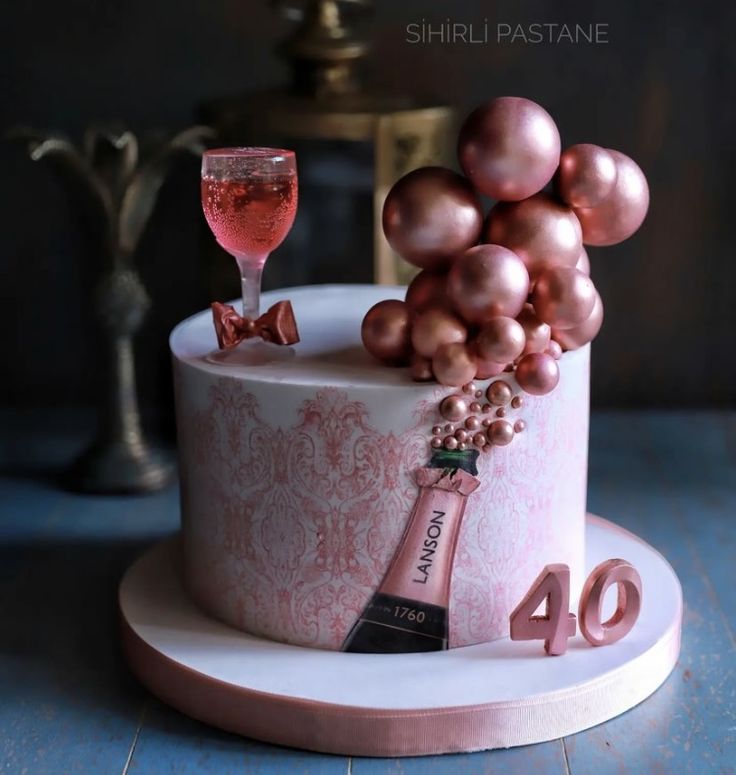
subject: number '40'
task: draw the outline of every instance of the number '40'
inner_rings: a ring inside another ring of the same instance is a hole
[[[641,577],[630,563],[620,559],[610,559],[595,567],[586,581],[581,594],[578,614],[582,634],[592,646],[608,645],[622,639],[632,628],[640,614],[642,591]],[[570,570],[566,564],[554,564],[546,566],[532,585],[529,591],[510,616],[510,640],[530,640],[543,639],[545,650],[549,655],[561,655],[566,652],[568,639],[576,634],[576,616],[568,612],[570,595]],[[602,622],[602,608],[605,592],[614,582],[617,586],[617,606],[613,615],[606,621]],[[535,615],[535,611],[544,601],[545,615]]]

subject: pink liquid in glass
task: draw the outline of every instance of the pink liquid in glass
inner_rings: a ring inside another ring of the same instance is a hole
[[[264,261],[270,252],[280,245],[292,226],[296,211],[298,198],[296,174],[278,174],[259,177],[220,179],[205,175],[201,181],[202,201],[206,219],[219,244],[226,250],[237,257]]]

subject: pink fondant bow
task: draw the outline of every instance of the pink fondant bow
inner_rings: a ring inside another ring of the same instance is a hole
[[[214,301],[211,305],[219,349],[230,349],[246,339],[260,336],[263,340],[282,345],[294,344],[300,341],[296,322],[291,304],[287,299],[276,303],[266,312],[255,320],[238,314],[233,306]]]

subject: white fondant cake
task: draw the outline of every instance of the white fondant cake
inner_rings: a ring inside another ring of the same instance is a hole
[[[251,367],[213,364],[204,358],[217,346],[208,310],[181,323],[172,333],[180,459],[185,582],[192,597],[205,612],[237,628],[266,638],[310,647],[340,649],[372,635],[355,631],[359,621],[410,639],[419,632],[426,644],[392,650],[421,650],[468,645],[508,635],[508,617],[545,564],[565,562],[571,567],[573,591],[581,588],[583,577],[589,394],[589,346],[565,354],[560,361],[560,383],[551,396],[523,396],[523,407],[509,410],[509,419],[523,419],[527,427],[508,445],[479,454],[477,477],[445,478],[429,469],[431,428],[439,422],[438,401],[457,390],[432,383],[412,383],[406,369],[380,367],[360,345],[360,323],[366,311],[380,299],[404,297],[404,288],[368,286],[319,286],[270,292],[262,300],[263,310],[278,299],[291,299],[302,336],[293,358]],[[418,527],[418,492],[424,493],[430,521]],[[482,389],[502,378],[520,395],[512,374],[476,383]],[[439,576],[449,576],[449,599]],[[443,616],[450,632],[437,630]]]

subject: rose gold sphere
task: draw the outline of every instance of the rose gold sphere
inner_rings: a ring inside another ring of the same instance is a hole
[[[430,443],[432,448],[438,448],[442,447],[443,443],[442,439],[436,436],[434,437],[433,437]]]
[[[523,405],[523,398],[518,395],[513,397],[511,404],[512,408],[517,409],[521,408]]]
[[[587,251],[582,247],[581,253],[575,265],[575,268],[589,276],[590,276],[591,272],[591,268],[590,261]]]
[[[485,434],[481,432],[474,434],[472,441],[474,445],[481,448],[486,445],[487,441]]]
[[[446,293],[447,274],[443,272],[433,272],[426,270],[421,270],[413,279],[407,289],[405,300],[410,309],[416,313],[423,312],[430,308],[449,308],[451,303]]]
[[[468,437],[468,432],[464,429],[459,429],[455,431],[455,437],[459,442],[466,441]]]
[[[609,151],[597,145],[584,143],[571,146],[562,152],[555,180],[555,190],[562,200],[572,207],[593,207],[598,205],[612,192],[617,176],[616,162]]]
[[[443,418],[451,422],[458,422],[464,418],[468,412],[468,403],[462,395],[453,394],[445,397],[441,402],[439,408],[440,413]]]
[[[506,420],[495,420],[490,426],[487,432],[488,441],[495,446],[503,446],[507,445],[513,440],[514,432],[512,424]]]
[[[545,353],[531,353],[523,357],[518,364],[516,370],[516,378],[519,385],[525,392],[534,395],[544,395],[552,391],[557,385],[559,381],[559,368],[557,362],[549,355]]]
[[[509,363],[514,361],[523,351],[525,344],[525,336],[523,327],[513,318],[500,316],[492,319],[484,325],[475,340],[476,350],[480,359],[500,363]]]
[[[397,300],[386,300],[379,302],[369,309],[363,320],[361,328],[361,335],[364,346],[372,355],[385,363],[393,365],[402,365],[406,363],[411,353],[411,339],[410,310],[404,302]]]
[[[465,426],[467,430],[472,431],[477,431],[480,427],[480,420],[476,417],[470,416],[465,421]]]
[[[519,256],[533,278],[546,267],[559,265],[574,266],[582,251],[582,232],[580,224],[573,210],[546,193],[540,193],[520,202],[498,202],[490,211],[484,232],[484,242],[506,246]]]
[[[468,250],[456,259],[449,273],[447,287],[449,297],[464,320],[469,323],[484,323],[495,317],[501,316],[516,317],[528,296],[529,282],[528,272],[520,259],[511,251],[498,245],[479,245]]]
[[[467,337],[467,329],[463,322],[449,310],[432,308],[416,316],[413,323],[411,333],[411,343],[416,353],[426,358],[432,358],[440,345],[454,342],[461,343],[465,342]]]
[[[433,359],[433,371],[438,381],[443,385],[459,387],[466,383],[474,377],[477,369],[477,362],[466,345],[461,343],[440,344]]]
[[[506,416],[506,409],[503,407],[499,407],[496,411],[496,416],[502,418]]]
[[[484,380],[499,375],[505,370],[506,364],[499,364],[494,362],[477,360],[477,369],[475,377],[477,379]]]
[[[477,243],[482,226],[481,204],[469,181],[453,171],[440,167],[425,167],[410,172],[395,183],[389,192],[383,207],[383,229],[390,246],[407,261],[420,268],[437,270],[447,267],[453,257]]]
[[[514,423],[514,430],[516,433],[520,433],[524,431],[526,427],[526,423],[524,420],[520,419]]]
[[[438,425],[434,425],[432,429],[432,434],[437,436],[441,434],[442,432],[442,427]]]
[[[543,352],[549,345],[551,334],[551,327],[539,319],[536,315],[534,309],[531,304],[526,304],[516,319],[524,329],[526,342],[523,354],[535,352]]]
[[[589,276],[572,267],[551,267],[540,274],[535,286],[531,299],[536,315],[544,322],[557,329],[574,328],[586,320],[592,311],[596,296],[596,290]]]
[[[617,176],[612,192],[596,207],[584,208],[576,208],[575,212],[582,226],[583,240],[585,244],[599,246],[614,245],[630,237],[641,225],[646,215],[649,204],[649,188],[643,172],[633,160],[620,152],[608,149],[616,162]]]
[[[512,399],[512,390],[508,383],[502,380],[497,380],[490,384],[486,392],[486,396],[489,402],[495,406],[504,406]]]
[[[470,396],[474,395],[476,391],[476,386],[474,382],[470,382],[462,386],[462,392]]]
[[[589,317],[580,325],[573,329],[559,330],[554,329],[553,333],[556,339],[564,350],[571,350],[576,349],[586,344],[594,339],[597,335],[602,325],[604,314],[602,302],[599,294],[596,293],[595,303],[592,311]]]
[[[481,411],[481,404],[476,401],[471,402],[471,403],[469,408],[471,413],[480,413]],[[482,390],[481,392],[480,390],[481,394],[482,396]]]
[[[444,440],[443,444],[446,449],[451,450],[456,449],[458,445],[457,439],[453,436],[447,436]]]
[[[545,352],[550,355],[556,360],[560,359],[562,355],[562,348],[560,344],[552,338]]]
[[[419,382],[427,382],[435,379],[431,367],[431,359],[426,358],[414,352],[410,358],[409,371],[412,380]]]
[[[543,188],[551,179],[558,165],[561,145],[559,132],[551,116],[539,105],[527,99],[516,97],[500,97],[478,108],[467,117],[459,133],[458,154],[460,166],[479,192],[497,200],[517,201],[530,196]]]

